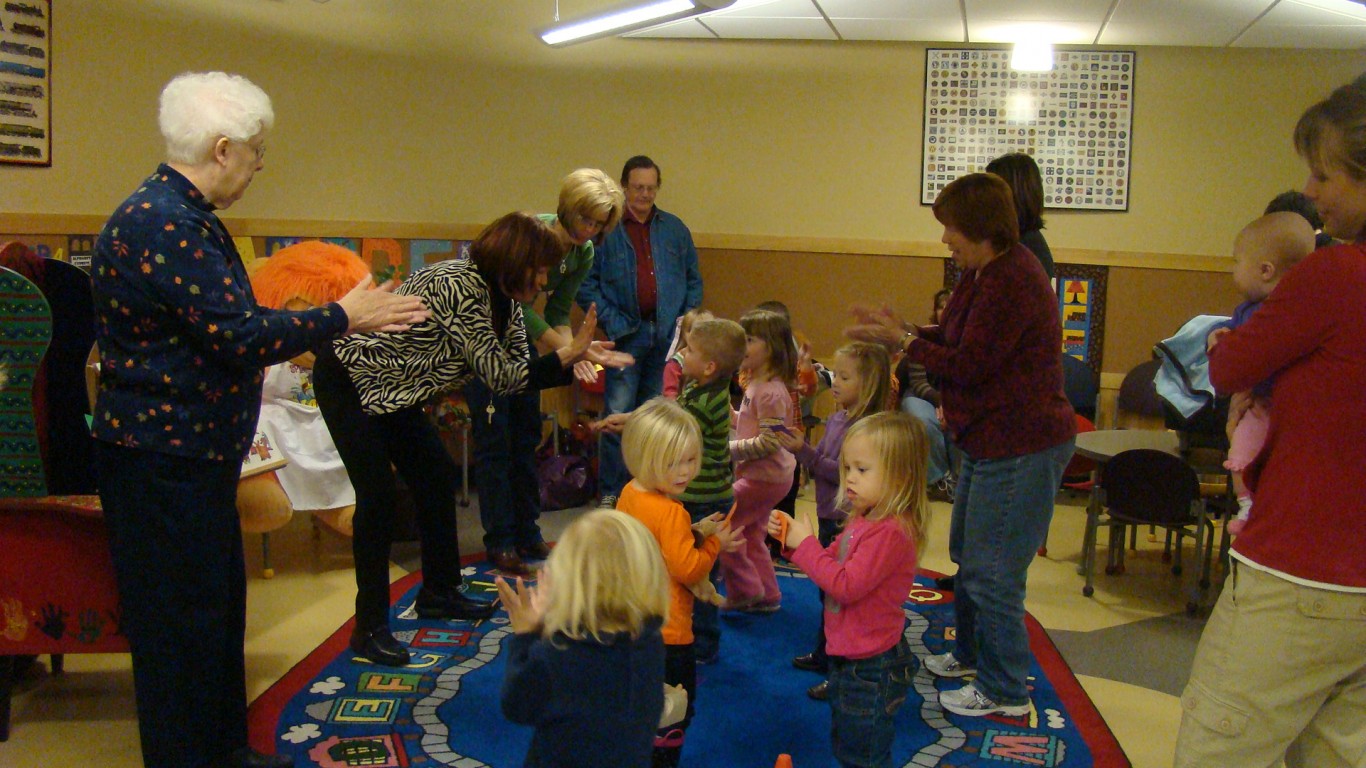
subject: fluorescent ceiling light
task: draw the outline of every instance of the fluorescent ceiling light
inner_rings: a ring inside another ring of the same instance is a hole
[[[735,0],[652,0],[648,2],[637,3],[588,18],[559,25],[540,34],[541,40],[552,46],[564,45],[613,34],[618,34],[724,8],[732,4]]]
[[[1015,43],[1011,60],[1011,69],[1021,71],[1045,72],[1053,70],[1053,53],[1052,44],[1044,40],[1035,39],[1033,40],[1022,40]]]
[[[1344,16],[1359,21],[1366,20],[1366,0],[1290,0],[1295,4],[1319,9]]]

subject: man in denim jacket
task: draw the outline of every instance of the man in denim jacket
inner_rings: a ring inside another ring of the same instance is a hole
[[[689,230],[678,217],[656,208],[653,201],[661,183],[660,169],[650,158],[642,155],[630,158],[624,166],[620,180],[626,195],[626,211],[621,226],[604,236],[591,270],[577,292],[577,303],[586,310],[592,303],[597,305],[599,326],[616,345],[616,349],[634,355],[635,366],[606,371],[604,415],[629,412],[661,392],[663,368],[678,318],[701,303],[703,290],[696,249]],[[619,491],[629,479],[621,456],[620,435],[603,433],[599,446],[599,483],[603,506],[614,506]]]

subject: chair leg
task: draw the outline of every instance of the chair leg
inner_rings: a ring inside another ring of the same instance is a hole
[[[51,669],[51,673],[55,675],[64,673],[64,654],[52,654],[50,657]]]
[[[14,680],[15,656],[0,656],[0,742],[8,742],[10,731],[10,718],[11,706],[10,701]]]
[[[262,575],[264,579],[269,579],[273,578],[275,574],[274,570],[271,566],[269,542],[269,533],[261,533],[262,539],[262,558],[263,566]]]

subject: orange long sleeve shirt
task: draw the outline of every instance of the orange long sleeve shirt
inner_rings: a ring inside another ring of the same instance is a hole
[[[689,515],[678,501],[658,492],[640,490],[633,480],[625,485],[616,507],[646,525],[659,544],[670,579],[670,611],[662,632],[665,645],[686,645],[693,643],[692,616],[694,597],[685,586],[706,578],[719,554],[720,542],[715,536],[708,537],[699,549],[695,544]]]

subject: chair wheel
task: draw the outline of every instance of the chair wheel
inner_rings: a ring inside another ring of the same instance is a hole
[[[1104,570],[1104,574],[1112,576],[1120,572],[1118,566],[1111,565],[1107,565]]]
[[[1172,567],[1171,571],[1173,574],[1178,576],[1181,575],[1182,571],[1183,570],[1181,566],[1177,565]]]
[[[1093,587],[1089,586],[1084,586],[1082,590],[1083,595],[1087,597],[1091,597],[1093,595],[1094,591]]]
[[[272,568],[265,568],[262,572],[262,577],[265,579],[272,579],[275,575],[275,570]]]

